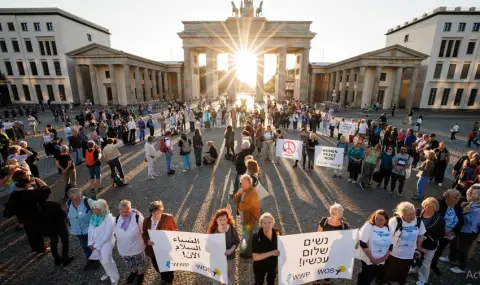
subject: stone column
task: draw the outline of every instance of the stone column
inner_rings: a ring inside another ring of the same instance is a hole
[[[75,65],[75,69],[76,77],[78,92],[79,100],[80,104],[84,104],[85,102],[85,91],[83,83],[83,79],[81,74],[81,70],[79,65]]]
[[[406,107],[406,109],[409,110],[412,108],[414,98],[416,89],[416,84],[419,71],[419,69],[418,67],[414,67],[411,79],[410,84],[409,92]]]
[[[359,70],[357,78],[357,86],[355,100],[354,106],[351,106],[357,108],[362,107],[361,104],[363,95],[365,75],[366,71],[366,67],[360,67]]]
[[[312,72],[310,75],[310,85],[309,83],[310,89],[309,87],[310,93],[309,98],[309,102],[314,102],[316,101],[315,94],[316,82],[317,74],[316,74]]]
[[[229,54],[228,57],[228,74],[227,78],[228,82],[227,87],[228,96],[228,100],[233,102],[235,100],[236,92],[236,73],[235,62],[235,58],[233,54]]]
[[[338,96],[339,94],[339,103],[341,107],[343,107],[345,102],[346,92],[346,84],[347,70],[344,69],[342,72],[342,76],[341,91],[340,89]]]
[[[158,92],[157,92],[159,97],[158,99],[162,100],[163,98],[163,92],[162,75],[163,73],[161,71],[157,71],[156,73],[157,77],[156,82],[158,90]]]
[[[113,103],[114,105],[118,105],[119,103],[119,93],[118,93],[115,70],[115,66],[112,64],[109,65],[110,81],[110,87],[111,85]]]
[[[372,91],[371,104],[373,104],[377,103],[380,78],[381,74],[382,68],[381,66],[377,66],[376,69],[373,82],[373,87]],[[378,103],[382,103],[384,102],[380,102]]]
[[[181,101],[187,100],[192,98],[189,98],[183,95],[182,90],[182,86],[181,73],[179,72],[177,72],[177,85],[178,99]]]
[[[285,90],[286,68],[287,47],[285,46],[284,46],[280,48],[279,48],[277,56],[277,72],[278,72],[275,91],[276,93],[276,100],[280,102],[282,102],[285,98]]]
[[[11,86],[13,84],[7,84],[7,88],[9,93],[9,95],[11,102],[15,102],[16,100],[14,98],[13,92]],[[44,102],[48,101],[48,99],[46,100],[44,100]],[[18,91],[18,88],[17,89]]]
[[[167,100],[170,100],[169,90],[168,73],[169,72],[164,72],[163,75],[163,79],[164,89],[163,91],[166,95]]]
[[[262,53],[257,56],[257,61],[256,82],[256,102],[261,103],[263,102],[264,94],[264,54]]]
[[[189,48],[184,47],[184,77],[183,75],[184,96],[186,100],[191,99],[192,95],[193,86],[191,85],[195,83],[192,81],[193,75],[192,64],[191,49]],[[179,78],[178,74],[177,76],[177,80]],[[177,84],[178,86],[178,81]]]
[[[391,106],[396,105],[397,109],[399,106],[399,101],[400,93],[402,82],[403,67],[398,67],[397,70],[395,77],[394,87],[393,96],[391,104]]]
[[[339,101],[340,93],[340,83],[341,71],[336,71],[335,78],[335,85],[334,87],[336,95],[334,99],[332,95],[332,101],[336,101],[335,102]],[[333,96],[333,93],[332,94]]]
[[[329,87],[328,92],[326,98],[327,102],[328,101],[331,99],[331,95],[333,91],[335,84],[334,74],[335,73],[331,72],[329,74]]]
[[[151,70],[151,74],[152,78],[151,83],[152,81],[152,92],[151,97],[152,95],[152,100],[155,99],[157,99],[157,93],[158,95],[157,88],[157,72],[155,70]]]
[[[92,89],[93,104],[95,105],[99,105],[100,104],[100,100],[99,93],[97,77],[96,72],[96,67],[93,65],[89,65],[89,69],[91,81]]]
[[[207,48],[206,53],[206,90],[207,98],[209,98],[214,99],[218,93],[218,84],[216,84],[215,76],[217,75],[216,72],[217,68],[216,64],[216,60],[217,54],[213,49]]]
[[[151,87],[150,73],[149,69],[145,68],[143,72],[144,76],[144,81],[145,95],[145,99],[146,101],[150,101],[152,100]]]
[[[310,47],[306,47],[308,48],[304,48],[301,54],[300,77],[300,84],[299,88],[300,92],[299,97],[301,102],[307,103],[308,99],[309,81],[309,53]]]
[[[135,87],[136,91],[135,96],[136,102],[140,102],[144,101],[143,92],[141,82],[140,68],[137,66],[135,66]]]
[[[355,88],[354,90],[355,78],[355,69],[353,68],[351,68],[349,72],[349,76],[348,91],[346,102],[349,102],[350,106],[351,105],[354,99],[354,94]]]
[[[123,67],[124,71],[124,75],[125,87],[126,91],[125,92],[126,98],[119,98],[119,104],[122,105],[123,105],[122,101],[125,100],[125,104],[132,104],[136,103],[135,96],[133,95],[131,83],[130,66],[127,64],[126,63]]]

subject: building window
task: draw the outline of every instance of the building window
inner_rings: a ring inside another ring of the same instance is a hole
[[[409,40],[409,34],[406,34],[404,37],[404,43],[408,42]]]
[[[35,89],[38,101],[40,102],[43,101],[43,97],[42,92],[41,85],[35,85]]]
[[[346,80],[346,82],[349,82],[349,75],[347,75]]]
[[[15,31],[15,27],[13,22],[8,22],[7,24],[9,32],[10,31]]]
[[[47,55],[52,55],[50,47],[50,45],[49,41],[46,41],[44,42],[45,46]]]
[[[38,71],[36,65],[37,64],[33,61],[30,61],[30,66],[32,73],[33,76],[38,76]]]
[[[445,88],[443,91],[442,99],[441,101],[441,105],[443,106],[447,105],[449,97],[450,89],[451,88]]]
[[[48,31],[53,31],[53,24],[51,22],[47,22],[46,25]]]
[[[57,50],[56,43],[55,41],[51,41],[51,43],[52,51],[53,55],[57,55]]]
[[[478,90],[479,89],[471,89],[471,91],[468,101],[467,105],[470,106],[476,105],[475,104],[476,98]]]
[[[5,65],[7,72],[7,73],[9,76],[13,76],[13,69],[11,64],[10,61],[5,61]]]
[[[25,42],[25,44],[27,52],[33,52],[33,48],[31,42],[31,41],[26,39]]]
[[[41,27],[39,22],[35,22],[34,25],[34,30],[37,31],[41,31]]]
[[[62,74],[60,63],[59,61],[54,61],[54,64],[55,72],[57,76],[61,76]]]
[[[454,101],[454,106],[458,106],[460,105],[463,94],[464,89],[463,88],[459,88],[456,93]]]
[[[28,31],[28,27],[27,23],[24,22],[22,23],[21,24],[22,31]]]
[[[110,87],[106,87],[107,101],[113,101],[113,99],[112,88]]]
[[[449,67],[447,75],[447,79],[453,79],[455,74],[456,68],[456,64],[450,64]]]
[[[444,30],[445,32],[449,32],[451,29],[452,23],[450,22],[445,22],[444,26]]]
[[[53,86],[51,85],[47,85],[47,87],[48,97],[50,101],[55,101],[55,99],[53,90]]]
[[[476,42],[474,41],[470,41],[468,44],[466,54],[473,54],[475,49]]]
[[[15,85],[11,85],[12,93],[13,93],[13,97],[15,101],[20,101],[19,95],[18,93],[17,86]]]
[[[477,67],[475,75],[474,79],[475,78],[476,79],[480,79],[480,64],[478,64]]]
[[[25,76],[25,71],[24,66],[22,61],[17,61],[17,66],[19,73],[20,76]]]
[[[428,100],[428,105],[434,105],[435,101],[436,94],[437,92],[437,88],[431,88],[430,93]]]
[[[1,23],[0,24],[0,31],[4,31],[3,30]]]
[[[456,40],[455,43],[453,51],[452,57],[457,57],[458,55],[459,48],[460,46],[461,40]]]
[[[25,99],[27,101],[31,101],[31,96],[30,94],[28,85],[22,85],[23,90]]]
[[[7,46],[5,41],[3,40],[1,40],[0,43],[0,47],[1,51],[5,53],[8,52]]]
[[[12,40],[13,51],[16,52],[20,52],[20,50],[19,45],[17,40]]]
[[[445,56],[445,57],[449,57],[451,56],[451,52],[453,47],[453,42],[454,42],[453,40],[449,40],[448,42],[447,49]]]
[[[443,67],[443,63],[437,63],[435,68],[433,78],[435,79],[439,79],[441,76],[442,69]]]
[[[90,43],[92,40],[91,34],[87,34],[87,39]]]
[[[43,43],[43,41],[39,41],[39,46],[41,55],[45,55],[45,51]]]
[[[469,69],[470,67],[470,63],[464,63],[460,77],[460,79],[466,79],[468,76]]]
[[[110,78],[110,74],[109,70],[106,70],[105,73],[105,78],[109,79]]]
[[[473,32],[479,32],[480,30],[480,23],[474,23],[472,29]]]
[[[440,47],[439,53],[439,57],[443,57],[444,55],[446,43],[447,42],[446,40],[442,40]]]
[[[386,81],[386,73],[381,73],[380,76],[380,81]]]
[[[42,61],[42,64],[43,72],[45,76],[49,76],[50,75],[48,63],[47,61]]]
[[[64,85],[58,85],[60,98],[61,101],[66,101],[66,96],[65,89]]]
[[[377,101],[378,102],[381,104],[383,104],[383,102],[385,94],[385,90],[378,90],[377,99],[376,97]]]
[[[458,26],[458,30],[459,32],[463,32],[465,31],[466,23],[464,22],[460,22]]]
[[[339,81],[339,82],[343,82],[342,79],[343,76],[340,76]]]
[[[354,76],[354,80],[356,83],[357,79],[357,74],[355,74]]]

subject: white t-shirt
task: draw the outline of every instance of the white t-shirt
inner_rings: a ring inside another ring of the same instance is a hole
[[[128,124],[128,129],[130,130],[134,130],[136,129],[136,125],[134,121],[129,121]]]
[[[165,144],[167,148],[171,150],[173,153],[173,147],[171,139],[167,138],[165,140]]]
[[[420,228],[417,228],[417,217],[412,222],[406,223],[402,218],[402,231],[398,230],[398,231],[394,233],[397,226],[397,221],[396,216],[390,219],[388,224],[392,238],[393,249],[391,255],[398,258],[403,259],[413,259],[416,248],[416,244],[418,236],[422,236],[425,234],[426,230],[422,221],[420,224]]]
[[[29,116],[27,120],[28,120],[30,126],[35,126],[36,124],[36,120],[33,116]]]
[[[68,137],[72,136],[73,134],[71,129],[69,128],[71,127],[65,127],[64,130],[65,136]]]
[[[389,246],[392,244],[392,237],[388,227],[386,226],[380,228],[376,226],[366,222],[360,230],[359,235],[359,240],[367,243],[373,257],[377,259],[385,256],[388,251]],[[368,264],[366,265],[371,265],[371,262],[367,256],[364,253],[365,259],[361,259]],[[360,247],[360,250],[364,251]]]
[[[125,256],[131,256],[142,253],[145,249],[145,244],[142,237],[143,217],[139,215],[137,225],[136,218],[136,213],[132,211],[130,217],[130,222],[126,231],[120,227],[127,218],[119,216],[118,221],[115,227],[115,233],[117,240],[117,244],[120,255]]]
[[[368,125],[367,123],[363,123],[359,125],[359,133],[361,134],[365,134],[367,133]]]

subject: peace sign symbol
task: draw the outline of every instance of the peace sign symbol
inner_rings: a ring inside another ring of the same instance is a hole
[[[296,149],[296,147],[294,143],[290,141],[285,141],[283,145],[283,149],[285,153],[290,154],[291,154],[295,153]]]

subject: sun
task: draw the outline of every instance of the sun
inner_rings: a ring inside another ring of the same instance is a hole
[[[247,84],[252,87],[254,87],[256,83],[256,76],[257,62],[255,53],[253,53],[247,50],[241,50],[236,52],[235,56],[236,72],[237,79]]]

